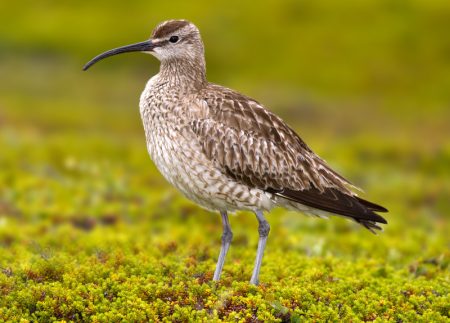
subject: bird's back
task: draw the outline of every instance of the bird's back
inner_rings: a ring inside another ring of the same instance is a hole
[[[372,211],[386,211],[382,207],[358,198],[351,190],[353,185],[333,170],[305,144],[303,140],[281,119],[256,101],[235,91],[210,83],[200,94],[199,98],[207,107],[206,117],[197,119],[192,122],[192,129],[197,136],[205,154],[224,173],[239,182],[271,194],[275,204],[309,211],[320,210],[353,218],[369,228],[377,228],[375,222],[386,222],[383,218]]]
[[[230,89],[210,83],[200,94],[199,98],[206,110],[203,118],[198,118],[192,122],[193,129],[203,144],[204,153],[234,176],[238,176],[241,180],[249,185],[264,188],[280,189],[284,187],[289,187],[300,190],[315,187],[321,190],[327,187],[339,189],[346,193],[351,194],[349,182],[326,165],[284,121],[255,100]]]

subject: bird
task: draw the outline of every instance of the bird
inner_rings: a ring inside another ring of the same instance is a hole
[[[249,284],[258,285],[263,256],[271,225],[263,215],[275,207],[281,207],[320,217],[338,215],[355,221],[371,231],[382,230],[379,224],[387,224],[387,220],[376,212],[387,212],[386,208],[358,197],[354,191],[358,188],[336,172],[308,146],[292,128],[278,116],[257,101],[232,89],[207,81],[204,46],[199,30],[190,20],[166,20],[154,28],[150,38],[141,42],[112,49],[96,56],[83,67],[84,72],[98,61],[114,55],[131,52],[140,52],[153,55],[160,61],[159,73],[149,79],[140,97],[139,106],[146,139],[147,150],[156,167],[166,180],[192,201],[206,209],[220,213],[223,229],[220,252],[212,280],[219,281],[233,236],[228,214],[240,210],[251,211],[256,215],[259,236],[255,262]]]

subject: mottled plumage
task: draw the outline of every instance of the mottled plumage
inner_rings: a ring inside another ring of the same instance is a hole
[[[265,244],[270,227],[262,213],[278,206],[294,209],[321,216],[331,213],[351,218],[372,231],[380,228],[376,223],[386,223],[385,219],[374,212],[386,212],[385,208],[357,197],[352,190],[354,186],[334,171],[306,145],[302,139],[281,119],[256,101],[233,90],[207,82],[203,44],[198,30],[193,24],[183,20],[165,21],[154,29],[151,40],[109,51],[94,58],[85,68],[105,57],[128,51],[139,51],[151,53],[161,61],[160,72],[149,80],[140,98],[140,110],[145,132],[149,154],[162,175],[187,197],[205,208],[221,212],[224,226],[223,243],[214,279],[219,279],[225,256],[232,238],[227,215],[227,211],[250,210],[256,213],[259,224],[260,240],[258,246],[258,253],[251,282],[256,284]]]

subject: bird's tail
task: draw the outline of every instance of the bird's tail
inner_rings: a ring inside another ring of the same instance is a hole
[[[322,191],[312,187],[306,190],[293,190],[289,189],[275,190],[269,190],[270,193],[294,203],[296,209],[303,211],[305,210],[305,206],[309,208],[309,212],[315,214],[314,210],[318,210],[319,216],[323,216],[323,211],[347,217],[352,219],[374,233],[377,230],[383,229],[377,223],[387,224],[386,219],[374,212],[387,212],[386,208],[353,195],[346,194],[334,188],[327,188]]]

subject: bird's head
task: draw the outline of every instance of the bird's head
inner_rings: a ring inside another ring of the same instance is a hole
[[[91,66],[100,60],[110,56],[128,52],[138,52],[149,53],[156,57],[162,62],[181,60],[198,61],[203,61],[204,53],[204,49],[199,30],[195,25],[188,21],[184,20],[169,20],[159,24],[153,31],[150,39],[139,43],[119,47],[105,52],[95,57],[84,66],[83,70],[87,70]]]

